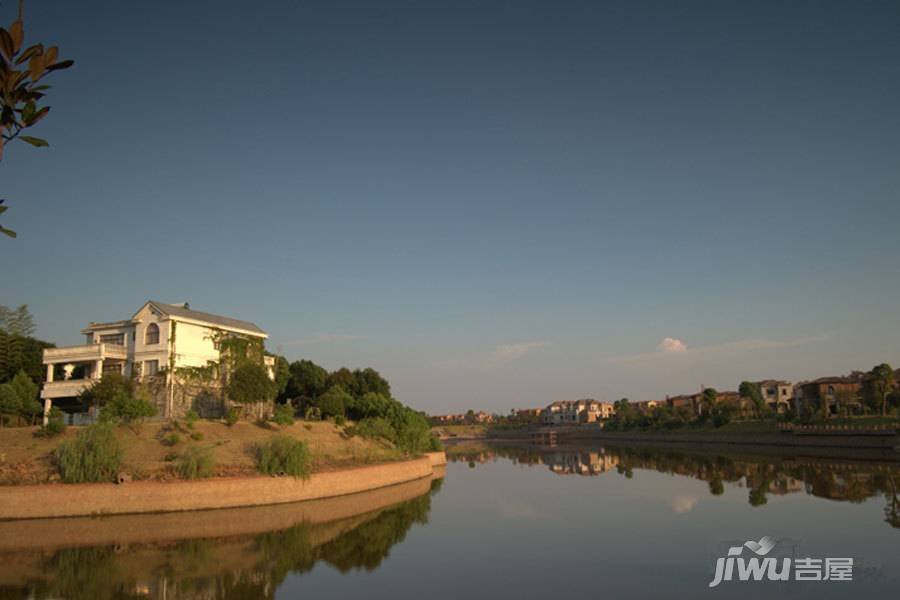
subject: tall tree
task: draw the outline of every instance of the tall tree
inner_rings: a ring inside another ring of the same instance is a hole
[[[747,381],[742,381],[739,386],[739,395],[743,398],[747,398],[753,403],[755,411],[758,417],[761,417],[765,412],[766,406],[758,383]]]
[[[22,134],[39,122],[49,113],[50,105],[39,106],[50,87],[42,83],[42,79],[50,72],[70,68],[74,63],[70,60],[59,60],[57,46],[44,47],[40,42],[24,48],[24,1],[20,0],[18,18],[7,28],[0,27],[0,162],[3,158],[5,145],[17,139],[36,147],[46,147],[50,144],[44,139]],[[16,237],[16,232],[0,226],[0,232],[11,237]],[[5,200],[0,200],[0,215],[6,211]]]
[[[883,363],[874,367],[870,373],[871,382],[876,393],[880,396],[882,417],[887,414],[887,398],[891,391],[895,382],[894,371],[890,364]]]

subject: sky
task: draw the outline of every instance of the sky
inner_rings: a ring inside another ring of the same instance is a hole
[[[797,380],[900,362],[900,167],[900,4],[893,2],[583,2],[475,1],[431,2],[144,2],[27,0],[26,40],[57,44],[75,67],[52,75],[48,117],[32,130],[51,147],[8,146],[0,170],[0,193],[11,207],[1,222],[20,237],[0,240],[0,305],[29,304],[40,337],[60,345],[80,343],[86,322],[127,318],[147,300],[190,303],[196,309],[253,321],[269,332],[268,348],[291,359],[308,358],[328,368],[373,366],[387,376],[400,401],[433,413],[540,406],[559,399],[656,399],[709,386],[734,390],[742,379],[782,378]],[[0,21],[13,21],[16,2],[1,1]]]

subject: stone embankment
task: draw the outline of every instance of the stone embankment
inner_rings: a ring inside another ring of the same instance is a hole
[[[301,480],[290,477],[271,477],[265,476],[170,482],[139,481],[122,484],[61,484],[0,486],[0,519],[24,519],[171,512],[281,504],[355,494],[426,478],[431,479],[437,470],[441,474],[447,459],[442,451],[409,460],[313,474],[308,480]]]

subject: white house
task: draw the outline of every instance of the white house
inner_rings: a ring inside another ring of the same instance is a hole
[[[217,340],[223,335],[233,335],[264,340],[269,336],[254,323],[190,309],[188,303],[169,304],[148,300],[130,319],[103,323],[91,323],[81,331],[86,336],[84,345],[50,348],[43,350],[43,362],[46,367],[46,381],[41,392],[46,416],[53,402],[73,398],[107,373],[114,372],[144,381],[164,374],[167,389],[172,380],[172,371],[184,367],[204,367],[221,359]],[[173,415],[172,394],[168,389],[162,412],[167,417]],[[274,358],[266,356],[264,360],[271,376],[274,376]]]

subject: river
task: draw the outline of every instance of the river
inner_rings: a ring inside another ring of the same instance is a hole
[[[896,598],[900,589],[900,463],[877,457],[864,460],[690,448],[686,449],[591,446],[543,448],[474,442],[449,446],[446,478],[421,481],[355,496],[293,505],[178,514],[0,523],[0,598],[204,598],[692,598],[697,597]],[[726,561],[731,547],[744,559],[793,560],[789,580],[739,581],[738,567],[713,588],[718,560]],[[804,574],[819,580],[797,580],[798,561],[809,558]]]

